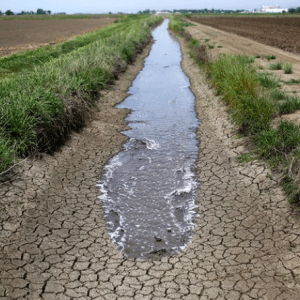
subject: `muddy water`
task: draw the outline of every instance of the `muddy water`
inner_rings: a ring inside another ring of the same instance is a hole
[[[142,258],[149,258],[164,255],[171,255],[183,250],[192,237],[194,225],[193,221],[197,212],[196,207],[196,188],[197,184],[193,171],[194,164],[197,158],[198,150],[195,131],[198,124],[194,108],[194,97],[189,88],[189,81],[181,68],[181,53],[179,43],[167,30],[169,20],[165,20],[163,24],[152,32],[155,42],[149,55],[146,59],[144,68],[133,82],[132,86],[129,90],[130,96],[117,107],[132,109],[127,119],[131,129],[123,133],[130,138],[118,155],[111,159],[105,169],[105,174],[100,180],[98,185],[101,191],[100,199],[104,210],[104,215],[110,236],[117,248],[129,257]]]

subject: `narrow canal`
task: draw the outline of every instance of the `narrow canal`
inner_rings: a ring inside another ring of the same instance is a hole
[[[194,96],[189,88],[189,80],[182,70],[181,65],[181,52],[179,42],[167,31],[169,20],[165,20],[162,25],[152,31],[155,42],[142,70],[133,82],[129,92],[130,96],[116,107],[121,108],[127,108],[132,111],[127,118],[131,130],[122,133],[130,138],[124,145],[119,154],[112,158],[105,168],[105,172],[98,184],[101,192],[100,197],[109,234],[116,247],[128,257],[139,258],[150,258],[165,255],[169,255],[181,252],[191,239],[194,226],[194,219],[197,213],[196,201],[197,197],[196,191],[197,183],[193,170],[198,154],[198,142],[195,134],[198,123],[194,107]]]

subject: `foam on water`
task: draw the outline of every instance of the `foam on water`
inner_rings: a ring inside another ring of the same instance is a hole
[[[152,32],[156,41],[152,48],[149,56],[145,61],[144,68],[135,79],[129,91],[130,96],[117,107],[131,109],[131,113],[126,117],[131,130],[124,132],[129,138],[118,155],[111,159],[105,168],[105,172],[98,184],[101,193],[99,197],[103,208],[107,229],[115,246],[129,257],[146,258],[173,254],[183,250],[191,239],[194,226],[194,219],[197,213],[196,194],[197,183],[193,170],[198,154],[198,149],[195,131],[198,125],[194,107],[194,97],[189,88],[189,82],[181,68],[181,55],[179,43],[167,30],[168,20]]]

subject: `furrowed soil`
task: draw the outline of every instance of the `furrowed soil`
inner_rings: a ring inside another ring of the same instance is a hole
[[[298,213],[292,209],[278,184],[264,163],[255,161],[240,166],[235,158],[246,150],[242,139],[236,139],[226,108],[210,88],[202,72],[189,56],[188,49],[182,44],[183,58],[182,67],[191,80],[191,88],[195,96],[195,108],[201,123],[197,133],[201,148],[197,164],[199,211],[192,240],[181,253],[156,259],[141,260],[129,259],[117,250],[110,240],[106,229],[96,184],[108,159],[116,154],[127,138],[118,132],[126,129],[125,118],[128,111],[114,108],[114,105],[122,101],[131,82],[144,65],[141,56],[101,99],[101,110],[95,119],[79,134],[74,134],[67,144],[52,156],[46,154],[39,160],[28,160],[21,164],[12,181],[0,184],[0,299],[103,299],[150,300],[170,299],[203,300],[218,299],[222,300],[275,299],[297,300],[300,295],[300,226]],[[150,47],[146,47],[144,55],[148,53]]]
[[[295,53],[300,53],[300,17],[256,17],[258,18],[252,17],[249,18],[245,17],[190,17],[189,19],[198,23],[242,36],[283,50]]]
[[[113,23],[114,18],[108,18],[89,19],[74,19],[52,20],[10,20],[0,21],[0,56],[8,55],[15,52],[19,52],[44,46],[60,43],[76,35],[81,34],[98,29]]]

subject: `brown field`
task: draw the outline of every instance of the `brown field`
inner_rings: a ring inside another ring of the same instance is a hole
[[[190,17],[189,19],[196,22],[245,37],[287,51],[295,53],[300,53],[300,18],[296,17],[282,17],[278,18],[270,17],[253,17],[249,18],[245,17],[202,17]]]
[[[68,39],[73,36],[103,27],[110,24],[114,21],[114,18],[104,17],[106,18],[90,19],[74,19],[52,20],[12,20],[0,21],[0,56],[7,55],[14,52],[18,52],[39,47],[58,43]]]

